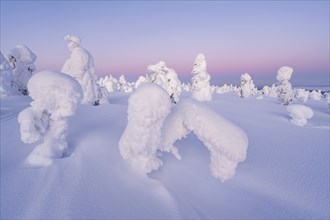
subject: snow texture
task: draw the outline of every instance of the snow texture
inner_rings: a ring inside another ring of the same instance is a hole
[[[241,80],[240,87],[240,97],[245,98],[255,95],[257,93],[257,89],[253,82],[252,78],[251,77],[248,73],[245,73],[241,75],[240,80]]]
[[[203,54],[199,54],[195,59],[194,66],[192,72],[193,76],[191,80],[192,82],[191,91],[192,89],[192,98],[193,98],[199,101],[208,101],[212,100],[212,92],[211,87],[209,82],[211,78],[209,74],[207,72],[206,67],[207,65],[205,57]]]
[[[36,68],[34,62],[35,62],[37,57],[27,46],[21,45],[17,45],[16,47],[11,50],[10,54],[7,56],[11,66],[13,69],[13,82],[22,95],[28,95],[27,83],[32,75],[32,73]]]
[[[162,143],[160,150],[173,153],[179,160],[181,158],[176,147],[174,145],[175,142],[187,136],[191,131],[200,139],[210,152],[210,169],[213,176],[223,181],[227,180],[233,177],[238,163],[244,161],[247,155],[248,139],[244,131],[240,128],[229,121],[206,106],[198,102],[191,99],[182,101],[167,118],[164,124],[162,132]]]
[[[164,61],[161,61],[156,64],[148,66],[146,74],[147,81],[155,83],[159,85],[165,89],[168,93],[170,96],[173,103],[178,103],[181,92],[181,84],[180,80],[179,80],[176,72],[172,69],[167,67]]]
[[[171,103],[168,93],[160,86],[154,83],[145,83],[138,88],[130,97],[128,101],[128,122],[124,132],[121,137],[119,143],[119,147],[122,158],[128,161],[133,168],[143,173],[148,173],[159,168],[162,164],[162,161],[157,157],[156,152],[161,140],[161,128],[166,117],[170,112]]]
[[[71,35],[67,35],[63,38],[68,42],[68,48],[71,53],[69,59],[65,63],[62,68],[61,72],[65,73],[71,76],[77,80],[80,84],[83,90],[84,95],[82,104],[89,103],[93,105],[98,105],[100,102],[100,98],[102,98],[102,94],[99,89],[97,83],[97,77],[95,71],[94,59],[90,53],[85,49],[79,46],[81,41],[79,37]]]
[[[32,106],[21,111],[18,117],[18,121],[20,124],[21,140],[25,143],[34,143],[40,140],[44,141],[34,149],[27,159],[28,163],[35,166],[43,166],[51,164],[53,158],[58,158],[63,156],[68,146],[67,145],[66,138],[68,126],[68,117],[74,115],[77,107],[80,103],[82,98],[82,91],[81,87],[77,81],[66,74],[48,71],[42,71],[32,76],[27,85],[29,92],[29,94],[33,101],[29,104]]]
[[[287,110],[292,118],[290,121],[291,122],[296,125],[303,126],[307,123],[307,120],[312,118],[314,114],[312,109],[311,108],[304,105],[297,104],[293,104],[289,106],[288,105]]]

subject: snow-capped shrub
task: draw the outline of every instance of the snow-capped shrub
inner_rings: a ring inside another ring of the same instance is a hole
[[[313,110],[310,108],[304,105],[295,104],[287,107],[287,110],[292,118],[290,121],[292,123],[296,125],[302,126],[306,124],[308,119],[311,119],[313,116]]]
[[[19,92],[13,82],[13,70],[6,58],[5,58],[1,52],[0,53],[0,96],[1,98],[6,97],[11,95],[15,95],[19,94]]]
[[[47,165],[51,163],[51,158],[55,158],[62,157],[67,147],[66,139],[68,124],[68,117],[74,115],[76,109],[82,100],[83,94],[81,87],[77,81],[66,74],[48,71],[42,71],[32,76],[28,83],[27,87],[29,91],[29,94],[32,99],[31,106],[21,111],[18,117],[18,121],[20,124],[21,140],[25,143],[33,143],[43,139],[43,143],[37,146],[27,158],[28,163],[35,165]]]
[[[129,97],[128,104],[128,122],[124,132],[121,137],[119,143],[119,147],[122,158],[128,161],[133,167],[141,172],[146,173],[156,170],[161,166],[162,162],[155,154],[160,143],[161,135],[161,130],[163,122],[170,111],[171,103],[168,93],[160,86],[154,83],[144,83]]]
[[[321,100],[322,96],[322,94],[320,90],[316,91],[317,90],[313,90],[313,91],[309,93],[309,99],[314,100],[318,100],[316,101]]]
[[[71,53],[70,57],[65,63],[62,68],[61,72],[65,73],[71,76],[77,80],[80,84],[82,88],[84,93],[84,97],[82,103],[89,103],[93,105],[98,105],[100,101],[99,99],[100,95],[97,83],[97,77],[95,71],[94,59],[90,53],[85,49],[79,46],[81,41],[80,38],[72,35],[67,35],[63,38],[68,42],[68,48]]]
[[[227,180],[233,177],[238,163],[245,160],[247,152],[248,138],[243,130],[209,108],[201,103],[191,99],[182,101],[170,114],[165,121],[162,131],[162,143],[159,148],[160,150],[173,153],[179,160],[181,158],[176,147],[174,145],[175,142],[187,136],[192,131],[200,139],[210,152],[211,161],[210,168],[213,176],[223,181]]]
[[[105,78],[100,78],[98,82],[98,83],[101,87],[105,87],[106,88],[108,92],[113,92],[119,90],[117,89],[118,85],[118,80],[114,77],[111,75],[107,76],[103,77]]]
[[[199,101],[207,101],[212,100],[212,92],[210,84],[210,76],[207,72],[206,67],[207,65],[205,57],[203,54],[199,54],[195,59],[194,66],[192,72],[193,76],[191,80],[192,80],[192,84],[191,88],[192,92],[192,98],[193,98]]]
[[[7,56],[10,64],[13,70],[13,82],[21,94],[26,95],[28,95],[27,83],[32,75],[32,73],[36,68],[34,64],[36,60],[37,56],[26,46],[22,45],[17,45],[16,47],[11,50],[10,54]]]
[[[299,101],[306,102],[307,102],[307,101],[309,97],[309,91],[299,88],[301,89],[295,89],[294,91],[295,95],[295,99]]]
[[[176,73],[173,69],[167,67],[165,63],[166,62],[161,61],[157,63],[157,64],[148,66],[146,74],[147,77],[146,77],[149,82],[152,82],[157,84],[164,88],[168,93],[170,96],[173,103],[178,103],[181,92],[181,82],[180,82]]]
[[[292,75],[293,71],[294,70],[290,67],[284,66],[278,70],[277,79],[280,83],[278,87],[277,88],[279,102],[284,105],[289,105],[293,100],[294,96],[291,83],[289,81]]]
[[[221,87],[216,87],[218,88],[214,91],[217,92],[215,93],[222,94],[230,92],[233,92],[234,88],[232,84],[230,85],[225,84]]]
[[[245,73],[241,75],[240,80],[241,80],[240,85],[240,97],[245,98],[255,95],[257,93],[257,89],[253,82],[252,78],[251,77],[248,73]]]
[[[133,86],[132,83],[126,81],[126,79],[124,75],[121,75],[119,78],[117,86],[118,91],[123,91],[121,92],[129,93],[133,92],[134,88],[134,84]]]

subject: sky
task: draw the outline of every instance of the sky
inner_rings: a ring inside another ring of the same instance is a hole
[[[177,72],[183,81],[189,80],[195,57],[201,52],[205,55],[207,62],[207,71],[211,76],[214,84],[239,83],[239,76],[247,71],[258,85],[276,82],[276,73],[281,66],[288,65],[294,69],[292,81],[298,84],[307,84],[329,85],[329,1],[306,0],[302,1],[47,1],[1,1],[1,29],[0,34],[1,52],[6,55],[17,45],[27,45],[37,56],[37,70],[49,70],[60,71],[63,64],[70,55],[63,37],[67,34],[78,35],[82,41],[81,45],[93,55],[98,76],[125,74],[128,79],[135,79],[140,75],[144,75],[148,65],[163,61]]]

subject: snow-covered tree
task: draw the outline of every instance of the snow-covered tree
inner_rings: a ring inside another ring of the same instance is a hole
[[[309,99],[314,100],[318,100],[316,101],[321,100],[322,96],[322,94],[320,90],[313,90],[313,91],[309,93]]]
[[[13,70],[6,58],[5,58],[1,52],[0,53],[0,96],[1,98],[12,95],[16,95],[20,93],[19,92],[16,86],[14,85],[13,80]]]
[[[206,67],[207,65],[205,57],[203,54],[199,54],[195,59],[194,66],[192,72],[193,76],[191,80],[192,80],[192,87],[191,85],[192,93],[192,97],[197,100],[200,101],[207,101],[212,100],[212,90],[210,84],[210,76],[207,72]]]
[[[241,80],[240,85],[240,97],[245,98],[255,95],[257,93],[257,89],[253,82],[252,78],[251,77],[248,73],[245,73],[241,75],[240,80]]]
[[[279,102],[284,105],[288,105],[293,101],[294,95],[291,84],[289,81],[291,78],[293,71],[293,69],[292,68],[287,66],[282,66],[278,71],[277,77],[276,77],[280,84],[279,85],[277,88]]]
[[[132,83],[128,82],[127,81],[124,75],[121,75],[119,78],[118,82],[117,87],[118,90],[126,93],[130,93],[133,92],[134,88],[134,84],[133,86]]]
[[[27,83],[32,75],[32,73],[36,68],[34,62],[35,62],[37,57],[27,46],[21,45],[17,45],[16,47],[12,49],[10,53],[7,56],[10,64],[13,70],[13,82],[21,94],[26,95],[28,95]]]
[[[118,90],[118,80],[114,77],[111,75],[107,76],[103,77],[105,78],[100,78],[98,82],[98,83],[101,87],[105,87],[106,88],[108,92],[113,92]]]
[[[245,160],[247,152],[248,143],[248,139],[245,133],[242,129],[209,108],[202,103],[192,99],[181,101],[165,120],[162,131],[162,141],[159,150],[172,153],[177,159],[181,159],[178,149],[174,145],[175,142],[187,136],[192,131],[203,143],[210,153],[210,169],[213,176],[223,181],[227,180],[233,177],[238,163]]]
[[[167,91],[170,96],[173,103],[177,103],[179,101],[179,97],[181,93],[181,83],[178,78],[177,73],[172,69],[167,67],[165,63],[166,62],[161,61],[157,63],[157,64],[148,66],[146,74],[147,81],[155,83],[161,86]]]
[[[300,101],[307,102],[307,101],[309,97],[309,91],[306,90],[301,88],[297,88],[299,89],[294,89],[295,97],[296,100]]]
[[[90,53],[85,49],[79,46],[81,41],[79,37],[71,35],[67,35],[63,38],[68,42],[68,48],[71,53],[70,57],[65,63],[62,68],[61,72],[65,73],[71,76],[77,80],[80,84],[82,88],[84,93],[84,97],[82,103],[89,103],[93,105],[99,105],[100,99],[101,94],[97,84],[97,77],[95,71],[94,59]]]
[[[166,116],[169,114],[171,105],[169,96],[163,88],[154,83],[144,83],[129,97],[128,104],[128,122],[124,132],[121,137],[119,143],[119,147],[122,158],[126,160],[131,164],[133,168],[141,172],[146,173],[156,170],[162,165],[162,161],[156,156],[157,149],[160,143],[161,135],[161,129]]]
[[[18,117],[18,120],[20,124],[21,140],[25,143],[35,143],[36,141],[43,140],[43,142],[34,149],[27,159],[28,163],[41,166],[50,164],[52,162],[52,158],[58,158],[63,156],[66,152],[68,145],[66,140],[68,124],[68,117],[74,115],[76,109],[82,100],[83,94],[80,84],[74,79],[66,74],[48,71],[42,71],[32,76],[27,85],[30,97],[32,98],[31,106],[21,111]]]
[[[224,84],[223,86],[219,87],[218,86],[215,92],[219,94],[223,94],[225,93],[232,92],[234,91],[234,87],[231,83],[231,85]]]
[[[147,81],[146,77],[142,76],[139,76],[138,80],[135,82],[134,87],[136,89],[142,85],[143,83],[147,82]]]

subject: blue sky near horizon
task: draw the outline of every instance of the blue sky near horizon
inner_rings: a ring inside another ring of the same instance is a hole
[[[36,63],[38,70],[47,69],[59,71],[69,55],[63,36],[67,34],[73,34],[79,36],[82,40],[82,46],[91,52],[94,58],[98,75],[108,75],[131,74],[135,77],[144,74],[148,65],[161,61],[165,61],[168,67],[175,69],[180,78],[189,78],[194,60],[198,53],[204,53],[208,63],[208,71],[214,79],[218,79],[224,83],[226,79],[239,82],[239,76],[247,71],[256,81],[275,82],[276,72],[281,65],[288,65],[293,67],[294,71],[292,79],[306,84],[310,83],[317,84],[329,85],[329,1],[5,1],[1,0],[1,29],[0,34],[1,52],[7,54],[15,45],[22,44],[26,45],[37,54],[38,58]]]

